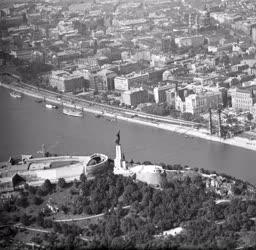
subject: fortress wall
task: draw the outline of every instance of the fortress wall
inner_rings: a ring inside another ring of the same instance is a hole
[[[83,172],[83,164],[79,163],[79,164],[72,165],[65,167],[57,168],[56,171],[56,178],[66,178],[74,176],[79,177],[80,177],[80,176]]]
[[[145,182],[148,184],[153,185],[161,185],[162,179],[161,175],[158,173],[143,172],[145,171],[141,172],[137,172],[136,175],[136,179],[140,181]]]
[[[56,169],[48,169],[44,170],[37,170],[35,171],[37,176],[38,177],[46,180],[47,179],[51,180],[56,179]]]

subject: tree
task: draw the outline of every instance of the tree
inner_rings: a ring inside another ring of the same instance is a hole
[[[37,196],[36,195],[33,199],[33,201],[35,205],[39,205],[42,204],[43,201],[42,198],[41,198]]]
[[[44,217],[42,213],[39,213],[36,218],[36,222],[38,226],[43,227],[44,223]]]
[[[23,196],[21,197],[16,200],[16,205],[21,207],[26,208],[29,204],[27,197]]]
[[[192,121],[194,117],[193,114],[186,112],[185,112],[181,114],[181,118],[187,121]]]
[[[42,242],[42,238],[41,240],[40,236],[35,236],[31,238],[31,241],[37,244],[41,244]]]
[[[67,214],[69,209],[68,208],[67,206],[63,205],[62,204],[61,209],[64,213],[65,214]]]
[[[47,194],[51,192],[53,187],[51,182],[49,181],[51,180],[46,179],[42,186],[41,185],[41,190],[46,194]]]
[[[64,178],[59,178],[58,181],[58,186],[61,188],[65,188],[66,184],[66,182]]]
[[[124,239],[124,238],[120,236],[121,237],[114,237],[111,242],[110,248],[113,249],[135,249],[135,245],[133,241],[130,239]]]
[[[111,238],[115,237],[119,236],[121,232],[120,227],[120,221],[117,216],[111,215],[110,218],[107,219],[105,229],[105,233],[109,239],[113,239]]]
[[[30,215],[29,217],[27,214],[23,214],[20,218],[20,222],[25,226],[29,226],[31,223]]]
[[[82,183],[86,182],[87,178],[85,174],[83,172],[80,176],[80,180]]]
[[[33,186],[28,186],[28,190],[31,194],[35,194],[37,190],[37,188]]]
[[[253,119],[253,115],[250,113],[248,113],[247,116],[248,121],[250,121],[250,123]]]
[[[247,213],[249,217],[252,217],[256,216],[256,206],[254,205],[249,205],[247,209]]]

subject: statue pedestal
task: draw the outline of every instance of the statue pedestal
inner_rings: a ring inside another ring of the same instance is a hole
[[[121,145],[116,145],[116,156],[114,160],[114,168],[120,169],[121,167],[122,169],[122,156]]]

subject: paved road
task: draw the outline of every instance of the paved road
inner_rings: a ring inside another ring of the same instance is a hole
[[[43,233],[50,233],[53,232],[48,230],[35,228],[29,227],[24,226],[17,224],[13,226],[16,227],[14,228],[29,230],[29,231],[33,231]]]
[[[90,216],[81,217],[77,218],[63,219],[56,219],[52,221],[56,222],[70,222],[79,221],[92,219],[99,218],[103,216],[104,216],[105,213],[103,213],[99,214]],[[132,206],[128,205],[121,208],[125,209],[128,209]],[[115,207],[114,209],[116,209]]]
[[[156,115],[147,114],[143,112],[136,111],[131,109],[127,109],[120,107],[113,106],[83,99],[72,95],[62,93],[62,94],[34,86],[23,82],[19,80],[16,86],[19,87],[24,88],[35,92],[48,99],[59,100],[59,103],[68,103],[72,104],[78,108],[92,108],[99,111],[107,111],[115,115],[119,115],[131,117],[136,117],[148,120],[152,120],[158,122],[162,121],[162,122],[181,125],[193,127],[194,126],[205,126],[202,124],[190,121],[187,121],[170,117],[164,117]],[[8,74],[13,77],[17,77],[7,72],[5,73]],[[57,98],[60,97],[60,99]]]
[[[23,226],[19,224],[14,225],[14,227],[18,229],[23,229],[25,230],[37,232],[50,234],[50,233],[54,232],[52,231],[41,229],[35,228]],[[90,239],[82,236],[76,236],[80,239],[84,241],[90,241]],[[31,246],[35,243],[29,243]],[[56,233],[59,234],[61,233]]]

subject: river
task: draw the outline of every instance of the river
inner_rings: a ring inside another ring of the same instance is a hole
[[[55,110],[49,110],[45,108],[43,104],[36,103],[33,98],[27,97],[23,97],[20,101],[9,96],[9,91],[0,87],[0,162],[8,159],[10,155],[27,154],[34,154],[41,149],[41,145],[45,144],[47,150],[53,153],[62,154],[87,155],[96,152],[107,154],[110,157],[114,157],[115,151],[115,136],[119,129],[121,132],[121,143],[127,161],[132,160],[142,162],[146,160],[156,163],[163,162],[173,164],[180,164],[189,166],[214,170],[220,173],[225,173],[250,182],[256,185],[256,153],[252,151],[214,142],[210,142],[202,139],[186,137],[182,135],[158,129],[120,121],[109,121],[103,118],[97,118],[91,114],[85,114],[84,118],[69,117],[62,114],[61,109]]]

